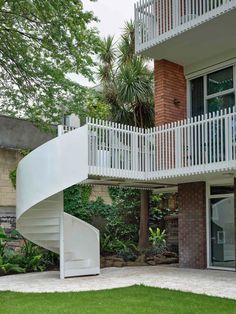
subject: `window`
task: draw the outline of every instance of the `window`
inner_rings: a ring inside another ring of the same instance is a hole
[[[210,95],[225,91],[233,88],[233,67],[229,67],[231,68],[224,69],[207,75],[207,95]]]
[[[204,81],[202,76],[191,81],[191,94],[192,104],[191,110],[193,118],[195,116],[196,116],[204,114]]]
[[[191,97],[191,117],[211,112],[215,112],[223,109],[232,108],[235,104],[235,90],[234,83],[236,79],[234,76],[234,67],[232,66],[200,77],[190,81],[191,91],[190,93]]]
[[[218,195],[233,194],[234,192],[234,186],[211,186],[210,190],[210,194],[213,195],[211,196]]]

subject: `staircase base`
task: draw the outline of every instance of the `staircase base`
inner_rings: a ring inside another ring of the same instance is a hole
[[[72,277],[84,276],[99,275],[100,273],[100,268],[98,267],[94,267],[96,268],[88,268],[74,269],[66,270],[64,276],[65,278]]]

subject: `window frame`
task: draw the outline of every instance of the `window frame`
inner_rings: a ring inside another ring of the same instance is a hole
[[[208,112],[208,105],[207,107],[208,100],[218,97],[234,93],[235,97],[235,106],[236,104],[236,63],[232,63],[234,64],[228,64],[223,67],[215,68],[214,69],[214,70],[207,71],[200,75],[192,77],[188,79],[187,86],[188,90],[187,91],[188,103],[187,108],[188,106],[188,117],[191,118],[192,116],[192,107],[191,86],[191,81],[197,78],[202,77],[203,77],[204,101],[204,115],[209,113]],[[209,95],[207,93],[207,75],[232,67],[233,69],[233,88]]]

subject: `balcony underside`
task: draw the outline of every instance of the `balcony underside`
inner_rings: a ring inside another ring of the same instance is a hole
[[[186,66],[223,54],[236,48],[236,30],[235,26],[236,16],[236,10],[232,10],[205,22],[197,26],[193,24],[188,30],[184,29],[181,33],[176,29],[164,34],[163,40],[159,37],[148,43],[148,47],[144,47],[139,53],[157,60],[164,59]]]
[[[235,161],[230,164],[223,163],[218,165],[218,171],[217,169],[217,165],[214,166],[211,171],[202,169],[195,169],[195,172],[192,172],[187,168],[177,175],[175,172],[176,171],[160,172],[154,175],[157,179],[147,179],[143,180],[133,179],[129,179],[122,177],[101,176],[91,175],[89,177],[84,183],[98,185],[111,186],[115,186],[123,188],[130,188],[145,189],[156,190],[162,192],[173,192],[177,191],[177,186],[178,184],[203,181],[204,182],[217,182],[226,181],[232,179],[236,177],[236,165]]]

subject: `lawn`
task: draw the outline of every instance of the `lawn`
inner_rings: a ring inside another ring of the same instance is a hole
[[[232,314],[236,313],[236,301],[187,293],[155,288],[140,286],[132,286],[134,287],[93,292],[67,293],[55,293],[49,294],[43,293],[39,294],[4,292],[0,292],[0,313],[7,314],[11,314],[15,313],[20,314],[35,314],[33,313],[48,314],[54,313],[61,314],[65,313],[72,314],[101,314],[135,314],[173,314],[193,314],[228,313]]]

